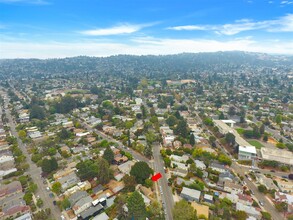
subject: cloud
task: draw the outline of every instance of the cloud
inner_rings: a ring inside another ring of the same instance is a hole
[[[281,1],[281,3],[279,4],[284,5],[289,5],[293,4],[293,1]]]
[[[95,29],[78,32],[84,35],[95,36],[102,36],[113,35],[130,34],[138,31],[142,29],[146,25],[135,25],[127,24],[123,24],[121,25],[115,26],[108,28]]]
[[[0,0],[0,3],[5,3],[9,4],[18,3],[33,4],[38,5],[44,5],[51,4],[48,1],[44,0]]]
[[[231,40],[221,41],[217,40],[195,39],[178,39],[145,37],[143,38],[132,38],[129,42],[125,43],[101,41],[94,40],[81,42],[42,42],[44,43],[12,41],[1,42],[1,49],[0,58],[57,58],[77,56],[81,55],[96,56],[100,57],[121,54],[144,55],[154,55],[175,54],[185,52],[205,52],[228,51],[238,50],[254,52],[259,52],[283,54],[289,54],[293,55],[293,40],[282,41],[274,40],[268,40],[256,41],[251,38],[239,38]]]
[[[293,14],[288,14],[284,16],[274,20],[255,21],[247,19],[236,20],[234,23],[221,25],[189,25],[181,26],[169,27],[166,29],[180,31],[184,30],[188,31],[194,30],[209,31],[213,31],[218,34],[229,35],[234,35],[244,31],[259,30],[264,30],[270,32],[293,32]]]

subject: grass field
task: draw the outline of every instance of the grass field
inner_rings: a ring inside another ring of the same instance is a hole
[[[236,130],[241,136],[244,132],[244,129],[242,128],[236,128]]]
[[[263,145],[259,142],[255,140],[251,140],[247,142],[254,146],[258,149],[262,148],[263,147],[265,146]]]

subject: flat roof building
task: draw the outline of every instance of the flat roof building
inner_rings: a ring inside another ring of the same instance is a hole
[[[262,159],[267,160],[273,160],[284,164],[293,165],[293,153],[289,151],[283,149],[281,150],[282,149],[261,148],[261,155]]]

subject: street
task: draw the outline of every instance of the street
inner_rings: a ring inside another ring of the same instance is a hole
[[[17,138],[18,145],[21,150],[26,158],[26,162],[29,164],[29,168],[26,172],[26,174],[30,175],[34,183],[37,184],[38,188],[34,195],[39,195],[43,202],[43,206],[42,209],[50,208],[51,210],[51,214],[54,219],[60,219],[61,213],[58,207],[57,207],[53,205],[53,200],[55,199],[50,198],[48,193],[46,190],[46,185],[43,184],[43,181],[41,177],[41,168],[37,167],[36,164],[31,161],[31,157],[26,148],[26,145],[24,145],[18,136],[18,135],[15,128],[15,124],[11,115],[10,109],[8,108],[8,104],[9,100],[7,98],[5,101],[5,109],[7,117],[9,121],[8,123],[11,131],[11,134]],[[7,94],[0,94],[3,95],[8,98]]]
[[[173,196],[171,191],[171,187],[168,186],[168,182],[164,169],[164,165],[163,160],[160,153],[160,146],[157,142],[157,144],[154,144],[153,152],[154,160],[154,165],[155,173],[159,173],[158,172],[162,174],[162,177],[159,181],[158,179],[158,184],[161,188],[162,190],[162,194],[161,194],[165,215],[166,220],[173,220],[172,211],[174,204]]]

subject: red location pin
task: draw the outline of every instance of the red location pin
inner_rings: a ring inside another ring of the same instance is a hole
[[[155,174],[154,177],[153,175],[151,179],[153,180],[151,181],[155,181],[154,182],[158,180],[162,177],[161,173],[159,173]]]

